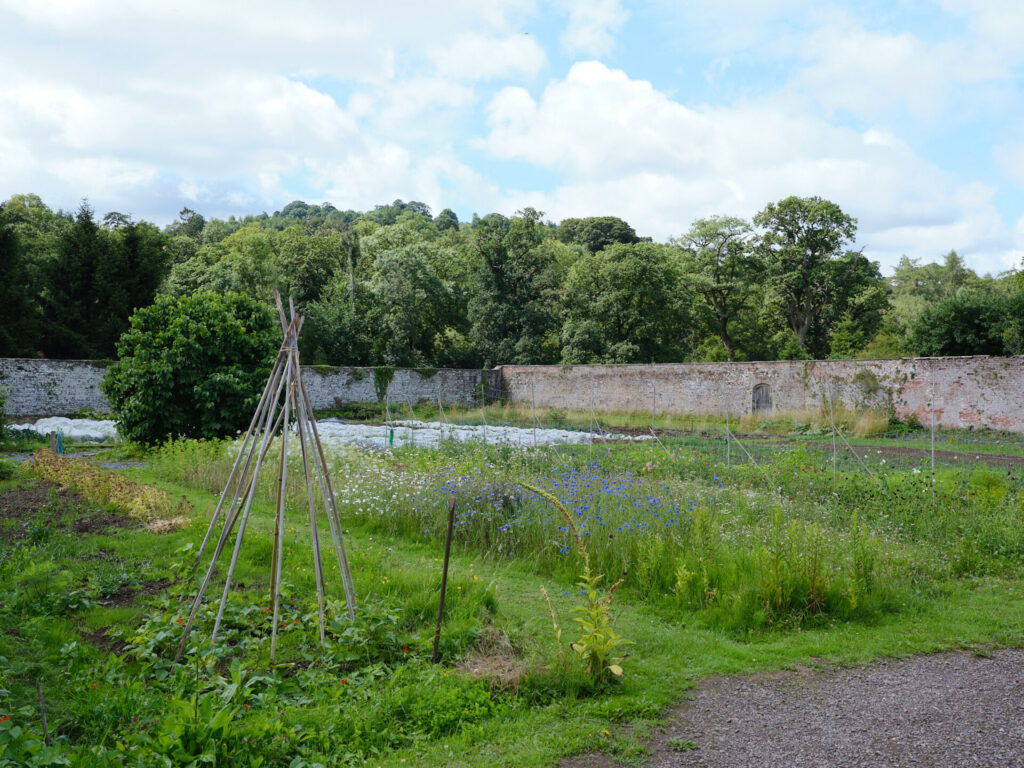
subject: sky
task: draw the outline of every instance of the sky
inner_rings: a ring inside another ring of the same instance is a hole
[[[554,221],[573,216],[616,215],[659,242],[685,233],[695,219],[715,215],[751,217],[767,203],[792,195],[825,197],[859,221],[856,246],[888,272],[901,255],[933,262],[953,248],[978,272],[1000,273],[1024,262],[1024,3],[1019,0],[654,0],[632,3],[615,0],[470,0],[400,1],[260,0],[0,0],[0,201],[16,193],[36,192],[53,208],[72,209],[85,197],[98,212],[117,211],[166,225],[186,206],[212,218],[275,211],[296,199],[362,210],[400,198],[453,209],[461,218],[533,207]]]

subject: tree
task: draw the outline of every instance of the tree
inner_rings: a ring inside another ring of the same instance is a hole
[[[0,357],[16,357],[32,353],[32,339],[28,337],[28,327],[31,320],[29,286],[23,260],[23,251],[13,225],[9,221],[4,207],[0,207],[0,273],[3,277],[0,281]]]
[[[304,310],[306,319],[300,341],[303,358],[311,362],[338,365],[372,365],[378,362],[373,356],[374,340],[379,331],[379,311],[368,287],[361,281],[351,282],[346,276],[337,278],[327,285],[318,300],[307,305]]]
[[[626,221],[614,216],[571,218],[563,220],[557,230],[557,237],[563,242],[581,244],[591,252],[595,253],[615,243],[629,244],[639,242],[636,232]]]
[[[448,327],[459,325],[456,307],[450,287],[437,276],[422,245],[385,252],[377,257],[371,286],[378,311],[379,324],[375,334],[375,355],[383,364],[406,367],[414,367],[435,364],[437,357],[436,346]]]
[[[435,217],[434,222],[436,228],[439,233],[443,233],[450,229],[458,230],[459,226],[459,222],[456,213],[449,208],[445,208]]]
[[[885,314],[890,306],[888,286],[882,277],[878,262],[872,262],[859,251],[847,251],[840,258],[829,261],[825,268],[825,279],[829,284],[829,300],[816,317],[807,338],[806,349],[816,358],[834,357],[852,357],[873,338],[882,326]]]
[[[47,333],[42,348],[48,356],[67,358],[91,358],[100,355],[100,344],[97,343],[100,305],[96,275],[108,244],[104,235],[95,222],[93,209],[84,200],[75,216],[73,225],[60,236],[56,259],[47,265],[45,296]]]
[[[119,421],[120,432],[131,440],[151,445],[169,438],[215,438],[234,434],[248,424],[282,338],[279,323],[269,306],[235,293],[224,295],[206,292],[179,298],[160,296],[153,305],[136,311],[131,318],[130,328],[117,343],[118,361],[109,368],[100,385]]]
[[[185,236],[197,241],[201,238],[206,223],[204,217],[195,211],[187,207],[183,207],[179,214],[179,219],[168,227],[169,234]]]
[[[540,212],[527,207],[510,220],[494,213],[480,220],[474,230],[470,247],[477,260],[469,306],[469,316],[472,326],[470,335],[485,365],[506,364],[533,364],[549,362],[550,349],[546,343],[548,333],[557,326],[558,316],[553,314],[547,294],[547,272],[554,265],[550,252],[541,247]]]
[[[348,249],[344,236],[330,229],[321,230],[311,235],[305,233],[299,226],[291,226],[277,236],[276,273],[279,287],[283,295],[292,297],[301,306],[318,299],[329,281],[338,273],[347,267]]]
[[[562,329],[563,363],[645,363],[681,361],[684,355],[684,338],[689,325],[679,271],[669,258],[666,247],[648,243],[613,245],[598,252],[585,255],[570,270],[565,289],[565,322]]]
[[[1019,336],[1024,304],[1020,293],[1010,296],[993,292],[974,291],[961,293],[956,296],[931,303],[924,309],[911,328],[910,345],[916,354],[924,356],[1001,355],[1007,353],[1007,342],[1013,345],[1014,336]]]
[[[844,214],[837,204],[817,197],[801,198],[793,196],[776,203],[771,203],[755,216],[754,223],[763,230],[760,247],[768,278],[767,283],[800,348],[807,350],[807,335],[820,312],[831,300],[835,284],[830,278],[830,262],[839,257],[843,246],[854,239],[856,231],[856,219]]]
[[[713,217],[696,221],[680,242],[685,254],[683,263],[689,288],[695,293],[709,316],[709,325],[724,347],[729,361],[736,360],[736,346],[730,328],[749,304],[755,285],[757,265],[751,254],[751,227],[746,221],[732,217]]]

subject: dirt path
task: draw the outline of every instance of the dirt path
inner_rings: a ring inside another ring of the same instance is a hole
[[[653,768],[889,768],[913,766],[956,768],[971,766],[1024,768],[1024,649],[997,651],[985,659],[966,653],[948,653],[885,661],[865,667],[824,672],[803,670],[766,675],[712,678],[701,684],[693,699],[672,712],[644,765]],[[592,755],[563,764],[565,768],[596,768],[615,765],[605,756]]]

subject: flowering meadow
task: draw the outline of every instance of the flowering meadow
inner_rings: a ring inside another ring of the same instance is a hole
[[[664,436],[660,441],[534,446],[443,441],[436,448],[332,446],[328,456],[358,600],[355,621],[348,616],[333,553],[324,552],[327,601],[322,644],[300,451],[289,451],[282,600],[276,661],[268,657],[274,622],[267,589],[274,528],[274,473],[267,473],[257,491],[219,635],[211,638],[218,600],[202,605],[179,662],[174,661],[198,581],[194,558],[233,463],[236,446],[225,441],[182,441],[118,458],[142,459],[124,474],[135,483],[152,485],[187,513],[182,527],[141,526],[129,511],[48,485],[30,463],[0,483],[0,577],[8,587],[0,603],[0,765],[120,768],[212,764],[301,768],[374,765],[544,766],[595,748],[633,763],[643,755],[643,733],[702,676],[829,661],[848,664],[886,655],[966,646],[981,654],[992,644],[1024,644],[1024,473],[1016,463],[940,462],[934,478],[922,455],[868,451],[836,461],[820,447],[751,442],[746,452],[698,437]],[[449,505],[455,497],[453,544],[436,665],[431,663]],[[214,573],[214,596],[223,588],[223,570]],[[320,514],[322,546],[331,539]]]
[[[331,458],[342,514],[348,526],[436,545],[444,540],[448,499],[456,497],[454,543],[494,561],[514,560],[570,585],[581,570],[580,556],[571,543],[571,524],[585,545],[592,567],[644,602],[662,607],[680,620],[741,631],[869,618],[906,608],[950,579],[996,574],[1016,574],[1024,560],[1024,518],[1019,475],[978,465],[966,468],[940,467],[933,490],[931,475],[916,465],[895,466],[879,455],[862,464],[847,461],[833,474],[829,455],[802,447],[772,450],[754,461],[722,463],[717,452],[671,440],[667,446],[624,444],[539,448],[447,442],[438,450],[405,448],[392,453],[365,452],[350,448],[334,450]],[[201,450],[220,457],[204,461],[164,458],[165,462],[186,472],[213,472],[206,485],[212,490],[221,483],[229,462],[223,448],[211,443]],[[521,483],[552,493],[570,512],[569,521]],[[168,451],[199,451],[202,444],[186,444]]]

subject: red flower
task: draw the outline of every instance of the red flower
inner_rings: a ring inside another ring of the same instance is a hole
[[[409,652],[408,646],[407,645],[403,645],[403,653],[408,654]]]

